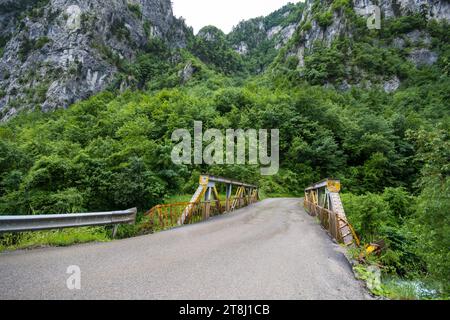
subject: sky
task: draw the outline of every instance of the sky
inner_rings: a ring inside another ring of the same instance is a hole
[[[219,28],[226,33],[230,32],[233,26],[238,24],[242,20],[248,20],[248,19],[266,15],[280,8],[290,2],[296,3],[298,0],[172,0],[173,5],[173,9],[175,16],[185,18],[187,25],[193,27],[196,34],[202,27],[209,25],[213,25]]]

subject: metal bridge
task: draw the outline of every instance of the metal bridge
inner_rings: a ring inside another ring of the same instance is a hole
[[[317,216],[321,222],[322,226],[329,232],[331,236],[339,242],[349,246],[355,245],[359,246],[360,242],[353,228],[347,219],[340,196],[341,184],[339,180],[333,180],[327,179],[313,185],[305,190],[304,207],[307,212],[313,216]]]
[[[207,220],[214,216],[225,214],[250,205],[259,201],[259,190],[258,186],[230,179],[208,175],[201,175],[199,181],[199,185],[190,202],[183,202],[157,205],[144,214],[148,218],[146,227],[154,232],[169,229],[175,227]],[[335,240],[348,246],[360,245],[359,239],[347,219],[339,194],[341,187],[340,180],[326,179],[305,189],[304,208],[310,215],[318,217],[322,225]],[[124,211],[96,213],[52,215],[18,216],[0,216],[0,233],[7,233],[81,227],[86,226],[114,225],[113,238],[116,233],[118,224],[132,224],[136,222],[137,208]],[[217,186],[222,184],[225,188],[224,200],[222,201]]]
[[[198,188],[190,202],[157,206],[147,212],[149,226],[156,233],[145,236],[103,243],[93,243],[62,248],[46,248],[27,251],[0,253],[0,299],[246,299],[371,299],[363,285],[355,279],[351,267],[344,256],[345,248],[332,242],[324,229],[338,242],[347,245],[356,245],[358,241],[346,219],[339,197],[339,181],[329,180],[315,184],[305,190],[304,209],[300,198],[258,199],[258,186],[212,176],[202,176]],[[4,217],[0,221],[0,231],[35,230],[45,228],[74,227],[78,225],[126,223],[134,222],[135,210],[113,213],[74,215],[71,219],[52,214],[45,221],[35,217]],[[69,290],[66,284],[68,277],[67,271],[69,266],[78,266],[81,271],[81,290]],[[8,219],[15,219],[14,227]],[[317,224],[320,219],[323,229]]]
[[[198,222],[208,220],[210,217],[234,211],[240,208],[253,204],[259,200],[258,186],[225,178],[206,175],[201,175],[199,185],[190,202],[183,202],[171,204],[157,205],[146,213],[149,218],[149,227],[155,230],[159,230]],[[221,200],[217,187],[218,184],[225,185],[225,200]],[[232,192],[235,191],[234,197]]]
[[[157,231],[187,224],[191,224],[207,220],[211,217],[234,211],[257,202],[259,198],[258,186],[224,178],[206,175],[201,175],[199,185],[190,202],[183,202],[156,206],[146,213],[149,218],[149,228]],[[339,180],[326,179],[309,187],[305,190],[304,207],[310,215],[318,217],[322,225],[336,241],[347,246],[360,245],[359,240],[354,230],[348,221],[339,194],[341,185]],[[226,184],[225,200],[221,201],[216,184]],[[237,191],[233,197],[233,186]]]

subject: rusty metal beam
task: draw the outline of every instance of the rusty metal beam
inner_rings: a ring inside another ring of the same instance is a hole
[[[319,216],[323,227],[339,242],[343,243],[348,246],[355,245],[353,244],[359,245],[359,240],[347,219],[340,196],[341,184],[339,180],[326,179],[311,186],[305,189],[305,194],[304,205],[309,214],[315,216]]]
[[[206,175],[201,175],[199,181],[199,186],[192,198],[190,202],[161,205],[156,206],[150,210],[145,215],[149,219],[148,223],[153,229],[162,230],[179,225],[189,224],[209,219],[212,216],[235,210],[258,201],[258,188],[257,186],[230,179]],[[215,184],[226,184],[226,201],[221,201]],[[232,197],[233,186],[237,186],[236,195]]]

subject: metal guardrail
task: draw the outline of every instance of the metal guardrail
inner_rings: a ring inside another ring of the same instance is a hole
[[[113,236],[114,236],[118,225],[123,224],[132,224],[136,222],[137,208],[121,211],[92,213],[70,214],[40,215],[18,216],[0,216],[0,233],[10,233],[30,231],[38,231],[56,229],[81,227],[94,226],[116,225]]]

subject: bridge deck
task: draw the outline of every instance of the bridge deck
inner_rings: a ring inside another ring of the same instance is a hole
[[[365,299],[369,297],[361,283],[355,279],[348,263],[345,259],[339,246],[333,243],[314,218],[307,215],[301,206],[301,199],[268,199],[261,202],[227,215],[214,218],[206,222],[147,236],[101,244],[90,244],[64,248],[51,248],[0,254],[0,299],[20,298],[71,299]],[[67,267],[71,265],[79,265],[82,273],[82,290],[70,291],[66,288]]]

